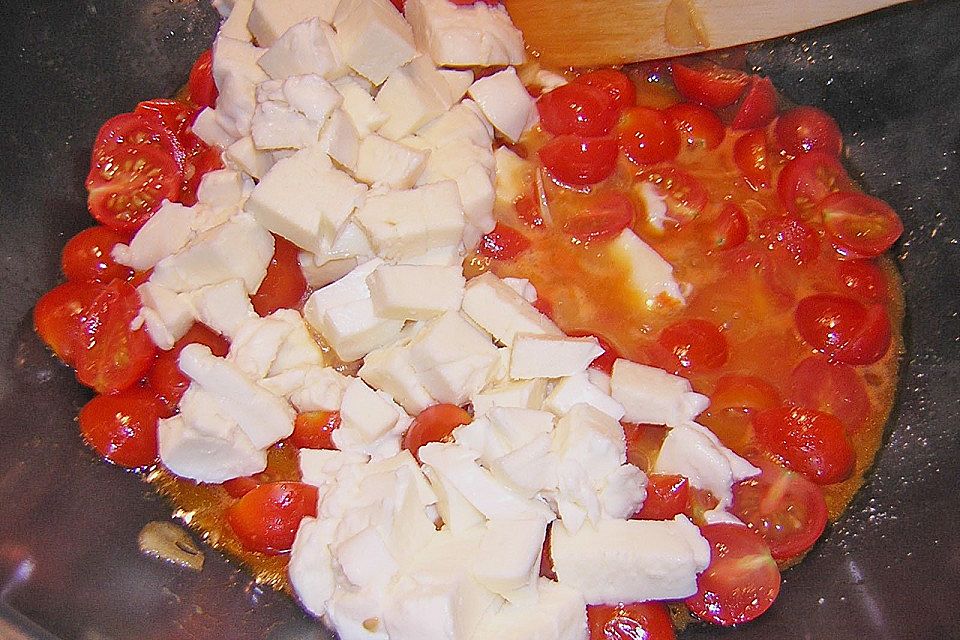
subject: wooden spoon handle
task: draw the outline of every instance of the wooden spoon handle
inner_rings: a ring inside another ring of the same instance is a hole
[[[505,5],[515,23],[523,33],[529,48],[539,55],[543,63],[554,66],[597,66],[663,58],[743,44],[780,36],[827,24],[906,1],[902,0],[505,0]]]

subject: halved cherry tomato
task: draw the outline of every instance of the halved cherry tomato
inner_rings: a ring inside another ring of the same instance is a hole
[[[268,554],[279,554],[290,550],[302,518],[317,516],[318,488],[301,482],[275,482],[261,485],[251,490],[229,507],[226,512],[227,521],[246,550]]]
[[[861,377],[853,367],[839,362],[831,362],[826,356],[816,355],[802,360],[793,370],[789,378],[787,396],[793,402],[832,414],[843,422],[848,433],[854,433],[863,427],[870,410],[870,401]]]
[[[780,575],[779,570],[767,546],[759,536],[748,528],[736,524],[718,523],[702,527],[701,532],[713,548],[710,565],[698,578],[698,592],[684,601],[694,615],[704,621],[723,626],[729,626],[750,621],[761,615],[772,605],[780,591]]]
[[[501,4],[501,0],[447,0],[455,5],[462,6],[470,6],[478,2],[482,2],[490,6],[496,6]],[[397,1],[399,1],[402,6],[404,4],[404,0],[394,0],[395,5]]]
[[[405,1],[406,0],[391,0],[391,2],[395,7],[398,11],[402,13],[404,11]]]
[[[118,465],[129,468],[137,468],[155,464],[158,455],[157,424],[163,409],[161,401],[149,389],[133,388],[111,395],[97,395],[80,410],[78,420],[83,439],[104,458]]]
[[[266,274],[258,289],[251,298],[254,309],[261,316],[266,316],[281,308],[298,308],[302,302],[307,289],[307,283],[299,263],[300,248],[281,236],[274,235],[274,254],[268,266]]]
[[[401,445],[415,456],[419,462],[418,452],[421,447],[430,442],[439,442],[448,439],[455,428],[471,422],[472,418],[468,412],[458,406],[450,404],[438,404],[427,408],[417,415],[405,434]]]
[[[526,225],[532,228],[538,228],[543,226],[545,221],[542,215],[538,198],[532,193],[522,194],[514,203],[514,206],[518,219]]]
[[[636,104],[636,88],[631,79],[623,72],[613,69],[600,69],[581,74],[572,82],[576,84],[584,84],[602,89],[611,96],[618,111],[622,112]]]
[[[596,358],[591,362],[590,367],[597,369],[611,375],[613,366],[617,359],[622,357],[618,350],[612,344],[609,340],[596,332],[583,330],[575,330],[566,333],[572,337],[593,337],[597,339],[604,353]]]
[[[663,520],[670,520],[679,514],[688,513],[690,509],[690,488],[688,479],[680,475],[649,474],[646,489],[647,494],[641,509],[634,515],[632,519]]]
[[[733,202],[726,202],[720,210],[716,218],[709,223],[710,232],[706,236],[709,240],[708,250],[727,250],[742,244],[747,238],[749,230],[749,223],[741,207]]]
[[[100,393],[112,393],[126,389],[138,382],[146,373],[154,359],[157,349],[144,327],[133,330],[130,326],[139,313],[141,305],[137,291],[128,282],[115,280],[98,295],[89,308],[83,320],[83,329],[89,341],[77,356],[76,375],[81,382]]]
[[[873,261],[865,260],[840,260],[835,262],[835,266],[837,277],[844,291],[850,292],[867,301],[879,302],[888,299],[888,289],[885,275],[882,271]]]
[[[763,128],[772,121],[776,113],[776,93],[772,83],[768,78],[753,76],[750,87],[740,104],[730,126],[734,130],[746,130]]]
[[[764,130],[754,130],[740,137],[735,143],[733,152],[735,164],[747,180],[751,187],[755,189],[770,187],[772,173],[766,143],[766,136]]]
[[[674,84],[681,95],[690,100],[717,109],[731,105],[739,99],[750,80],[749,76],[742,72],[721,67],[711,63],[684,63],[675,61],[671,64]]]
[[[530,247],[530,241],[517,230],[498,222],[493,230],[482,237],[478,247],[478,255],[497,260],[512,260]]]
[[[619,114],[614,98],[607,90],[584,83],[568,83],[540,96],[537,103],[541,126],[544,130],[555,135],[570,134],[589,137],[605,135],[611,131],[617,121]]]
[[[587,605],[587,616],[590,640],[675,640],[675,634],[670,615],[665,604],[661,602],[645,602],[639,603],[612,605]]]
[[[185,163],[185,180],[181,194],[180,201],[186,206],[193,206],[197,201],[198,190],[203,176],[212,171],[223,168],[223,163],[221,157],[221,150],[217,147],[209,147],[204,145],[201,149],[188,157]]]
[[[769,462],[760,462],[761,474],[734,485],[732,513],[760,535],[767,544],[774,559],[779,561],[791,560],[804,553],[817,541],[824,530],[828,519],[828,511],[821,489],[801,475]]]
[[[583,212],[569,219],[563,226],[563,230],[578,244],[599,240],[611,239],[619,234],[633,223],[635,212],[633,204],[626,196],[619,192],[608,192],[601,195],[594,204],[590,206]]]
[[[825,230],[829,236],[834,247],[839,254],[848,258],[862,258],[878,256],[890,248],[903,231],[903,225],[899,217],[885,202],[862,193],[841,191],[831,194],[821,201],[818,207],[821,213]]]
[[[114,246],[128,241],[127,237],[110,228],[98,225],[83,230],[68,241],[64,247],[61,256],[62,271],[68,280],[106,284],[115,279],[129,279],[133,273],[131,269],[116,262],[111,254]]]
[[[815,294],[800,301],[794,315],[796,326],[802,338],[813,347],[838,361],[855,365],[871,364],[884,356],[889,348],[891,340],[890,320],[884,307],[880,305],[866,306],[848,297],[828,294]]]
[[[618,126],[618,144],[628,159],[637,164],[652,164],[673,159],[680,152],[680,135],[663,112],[647,107],[638,106],[627,109]]]
[[[852,184],[844,168],[834,156],[818,151],[814,151],[789,161],[784,167],[779,176],[777,186],[779,200],[788,213],[806,219],[810,219],[821,214],[817,207],[822,200],[834,192],[848,189]]]
[[[761,223],[759,237],[768,250],[787,264],[803,265],[814,261],[819,254],[820,241],[817,234],[797,219],[789,216],[769,218]]]
[[[85,316],[103,288],[95,284],[80,282],[68,282],[58,286],[44,294],[35,305],[33,313],[34,328],[40,337],[62,362],[75,367],[77,355],[87,346],[89,339],[84,330],[83,324]]]
[[[687,319],[676,322],[663,330],[657,340],[658,344],[670,354],[668,370],[678,374],[683,371],[703,371],[716,369],[724,364],[728,357],[728,347],[725,337],[713,323],[700,319]]]
[[[161,129],[172,135],[174,141],[178,146],[177,155],[182,167],[186,159],[208,146],[191,131],[191,126],[197,115],[197,109],[179,100],[161,98],[142,102],[134,109],[134,115],[156,128]]]
[[[702,182],[692,175],[684,171],[670,167],[640,171],[637,175],[637,179],[643,179],[655,185],[666,200],[670,217],[679,227],[700,215],[709,200],[708,193]]]
[[[626,442],[626,454],[628,462],[649,473],[653,466],[668,432],[668,428],[661,425],[622,423]]]
[[[780,115],[774,126],[775,136],[782,150],[788,155],[797,156],[814,151],[820,151],[837,158],[842,150],[842,135],[838,126],[831,116],[818,108],[810,106],[799,106]]]
[[[339,427],[341,422],[340,413],[336,411],[312,411],[298,414],[295,420],[293,433],[290,437],[290,442],[299,448],[336,450],[332,437],[333,432]]]
[[[710,410],[715,411],[729,409],[744,411],[755,411],[768,409],[779,405],[781,401],[777,389],[761,378],[754,376],[734,374],[723,375],[718,381],[715,389],[711,396]]]
[[[541,162],[553,179],[561,183],[574,186],[584,186],[598,183],[610,176],[615,168],[617,155],[617,143],[612,137],[599,137],[593,138],[561,135],[546,143],[538,152]]]
[[[139,229],[160,206],[164,199],[177,199],[183,183],[183,168],[178,153],[179,146],[170,133],[135,114],[128,113],[116,116],[105,123],[98,134],[86,183],[89,192],[88,207],[93,217],[103,224],[124,233],[132,233]]]
[[[240,498],[267,481],[266,475],[261,473],[253,476],[244,476],[225,481],[222,485],[226,492],[233,498]]]
[[[680,135],[681,141],[691,146],[713,149],[720,145],[725,135],[725,129],[719,117],[712,111],[701,105],[683,102],[669,107],[663,112]]]
[[[818,484],[832,484],[848,479],[853,472],[856,456],[846,436],[844,426],[835,416],[798,405],[784,405],[757,413],[753,420],[755,432],[759,441],[764,448],[779,459],[785,466],[804,475]]]
[[[230,345],[225,339],[202,324],[196,323],[174,345],[172,349],[160,352],[147,375],[147,382],[165,405],[168,410],[173,412],[190,383],[189,378],[180,371],[178,364],[179,354],[186,345],[194,343],[200,343],[210,348],[213,355],[221,357],[226,355]]]
[[[212,70],[212,50],[207,48],[198,58],[191,69],[187,86],[189,100],[199,108],[213,107],[218,97],[218,90],[214,81]]]

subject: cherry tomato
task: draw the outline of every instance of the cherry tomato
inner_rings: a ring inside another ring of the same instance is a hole
[[[498,222],[493,230],[482,237],[478,249],[479,255],[496,260],[512,260],[528,249],[531,242],[517,230]]]
[[[583,330],[574,330],[566,334],[572,337],[593,337],[597,339],[604,353],[596,358],[591,362],[590,367],[597,369],[611,375],[614,363],[622,356],[609,340],[595,332]]]
[[[633,223],[635,212],[633,204],[626,196],[619,192],[607,192],[600,196],[597,201],[583,212],[569,219],[563,226],[564,232],[572,237],[576,244],[585,243],[596,240],[606,240],[614,238]]]
[[[218,96],[218,90],[214,81],[212,67],[212,50],[207,48],[198,58],[191,69],[187,86],[188,94],[190,102],[199,108],[214,107]]]
[[[318,492],[316,487],[300,482],[275,482],[260,485],[244,495],[226,510],[227,521],[246,550],[268,554],[278,554],[291,550],[300,521],[305,517],[315,517],[317,512]]]
[[[391,0],[391,2],[395,7],[398,11],[402,13],[404,11],[405,1],[406,0]],[[454,4],[456,4],[455,1]]]
[[[876,302],[886,300],[888,296],[888,290],[885,276],[881,269],[872,261],[866,260],[841,260],[835,262],[836,275],[844,291],[852,293],[864,300]]]
[[[204,147],[188,157],[185,164],[185,173],[186,179],[180,197],[181,202],[186,206],[193,206],[197,201],[197,193],[203,176],[212,171],[220,169],[224,166],[221,157],[221,150],[217,147]]]
[[[626,442],[626,451],[627,461],[648,473],[653,467],[668,431],[667,427],[660,425],[622,423]]]
[[[609,177],[615,169],[617,154],[617,142],[610,137],[585,138],[563,134],[546,143],[538,152],[541,162],[553,179],[566,185],[583,186],[595,184]]]
[[[266,274],[260,286],[251,298],[254,309],[260,316],[264,317],[281,308],[298,308],[303,301],[308,285],[299,264],[300,249],[295,245],[281,236],[274,235],[274,254],[268,266]]]
[[[679,93],[689,100],[716,109],[731,105],[739,99],[750,80],[749,76],[739,71],[724,68],[711,63],[682,63],[675,60],[672,65],[673,82]]]
[[[501,0],[447,0],[455,5],[462,6],[472,6],[478,2],[482,2],[490,6],[497,6],[501,4]],[[406,0],[393,0],[392,0],[396,6],[397,1],[399,1],[402,7]]]
[[[62,362],[75,367],[77,355],[88,345],[88,338],[83,327],[85,316],[102,289],[99,285],[80,282],[68,282],[58,286],[44,294],[35,305],[33,313],[34,328],[40,337]]]
[[[627,109],[618,127],[618,144],[628,158],[636,164],[653,164],[675,158],[680,151],[680,135],[663,112],[647,107],[638,106]]]
[[[814,151],[820,151],[837,158],[842,150],[842,135],[835,121],[825,112],[813,106],[800,106],[783,113],[777,120],[774,126],[774,134],[782,150],[788,155],[797,156]]]
[[[312,411],[298,414],[295,420],[294,427],[290,440],[293,445],[300,448],[336,450],[332,437],[333,432],[339,427],[341,422],[340,413],[336,411]]]
[[[175,154],[181,166],[185,168],[185,160],[207,146],[191,131],[191,126],[197,115],[197,109],[181,101],[169,99],[156,99],[139,103],[134,110],[134,115],[155,128],[160,129],[171,135],[177,149]]]
[[[769,218],[761,223],[759,237],[769,251],[786,263],[800,266],[814,261],[819,254],[820,241],[816,233],[798,220],[789,216]]]
[[[257,474],[253,476],[244,476],[225,481],[222,485],[225,491],[233,498],[240,498],[242,497],[265,482],[265,474]]]
[[[458,406],[450,404],[438,404],[425,409],[416,417],[404,436],[402,446],[413,454],[419,462],[418,452],[420,447],[430,442],[439,442],[448,439],[455,428],[471,422],[472,418],[468,412]]]
[[[765,449],[778,458],[787,467],[804,475],[818,484],[833,484],[847,479],[852,474],[856,458],[853,450],[846,437],[843,425],[837,418],[829,414],[797,405],[784,405],[757,413],[752,421],[758,439]]]
[[[580,74],[573,82],[577,84],[584,84],[602,89],[612,97],[618,112],[622,112],[636,104],[636,88],[629,76],[622,72],[614,69],[600,69]]]
[[[725,135],[725,129],[719,117],[712,111],[700,105],[691,103],[679,103],[667,108],[664,112],[666,116],[680,135],[681,141],[690,146],[713,149],[720,145]]]
[[[704,621],[723,626],[729,626],[750,621],[761,615],[772,605],[780,591],[780,573],[770,551],[760,537],[748,528],[736,524],[718,523],[702,527],[701,532],[713,548],[710,565],[698,578],[698,593],[684,601],[693,614]]]
[[[732,130],[746,130],[763,128],[772,121],[776,113],[776,93],[772,83],[768,78],[754,76],[751,81],[750,88],[741,102],[732,121],[731,126]]]
[[[772,174],[767,151],[765,131],[761,130],[754,130],[740,137],[735,143],[733,153],[736,166],[744,176],[752,188],[757,189],[770,187]]]
[[[829,413],[841,420],[849,433],[854,433],[863,427],[870,410],[870,401],[861,377],[853,367],[842,363],[832,362],[825,356],[815,355],[802,360],[793,370],[789,378],[787,396],[793,402]]]
[[[744,411],[754,411],[768,409],[779,405],[781,401],[779,393],[773,386],[761,378],[753,376],[734,374],[729,374],[721,377],[718,381],[715,389],[711,396],[710,408],[714,411],[729,409]]]
[[[767,544],[774,559],[781,562],[791,560],[806,552],[817,541],[824,531],[828,517],[827,507],[821,489],[801,475],[769,462],[761,462],[761,475],[743,481],[734,486],[732,513],[760,535]]]
[[[129,113],[116,116],[105,123],[98,134],[86,183],[89,194],[88,207],[93,217],[106,226],[124,233],[132,233],[139,229],[160,206],[164,199],[176,200],[183,183],[183,172],[177,144],[171,134],[151,124],[143,117]]]
[[[663,520],[670,520],[679,514],[689,513],[691,499],[689,481],[684,477],[679,475],[651,474],[648,478],[646,489],[647,494],[641,509],[634,515],[632,519]]]
[[[554,309],[552,303],[548,300],[542,297],[537,297],[531,304],[536,310],[549,318],[553,318]]]
[[[822,200],[832,193],[850,188],[852,184],[845,170],[836,158],[822,152],[814,151],[789,161],[780,173],[777,186],[779,200],[789,214],[807,219],[822,215],[817,207]]]
[[[77,357],[76,374],[79,381],[100,393],[113,393],[131,387],[143,377],[153,362],[157,349],[143,326],[133,331],[131,325],[140,311],[140,299],[135,289],[125,281],[115,280],[98,295],[89,308],[83,320],[83,329],[88,341]]]
[[[749,223],[741,207],[734,202],[727,202],[723,206],[715,219],[710,222],[708,237],[710,250],[727,250],[740,245],[747,239],[749,230]]]
[[[67,242],[61,255],[62,271],[68,280],[106,284],[115,279],[128,279],[134,274],[132,270],[116,262],[111,254],[114,245],[128,241],[127,237],[109,228],[102,226],[94,226],[81,231]]]
[[[903,225],[899,217],[885,202],[862,193],[841,191],[831,194],[821,201],[818,207],[822,216],[824,227],[838,253],[846,258],[861,258],[878,256],[890,248],[903,231]]]
[[[514,206],[518,219],[526,225],[532,228],[538,228],[543,226],[545,221],[542,215],[538,198],[532,194],[528,193],[521,196],[514,202]]]
[[[889,348],[891,340],[890,320],[884,307],[880,305],[866,306],[848,297],[828,294],[815,294],[800,301],[794,315],[796,326],[802,338],[810,345],[837,361],[855,365],[869,364],[877,361],[885,355]]]
[[[688,319],[676,322],[663,330],[657,340],[658,344],[671,354],[668,370],[677,373],[684,371],[702,371],[716,369],[724,364],[728,357],[728,348],[726,340],[717,327],[708,321],[699,319]]]
[[[667,607],[661,602],[638,603],[613,605],[587,605],[587,616],[589,632],[589,640],[675,640],[676,636]]]
[[[687,172],[671,167],[665,167],[652,170],[643,171],[637,174],[638,178],[644,179],[655,185],[666,200],[670,217],[679,227],[699,216],[708,202],[709,196],[707,191],[702,182]]]
[[[80,410],[78,420],[83,439],[104,458],[120,466],[131,468],[144,467],[155,463],[158,455],[157,426],[163,407],[155,395],[149,389],[133,388],[111,395],[97,395]]]
[[[568,83],[540,96],[537,103],[541,126],[544,130],[555,135],[570,134],[587,137],[602,136],[608,134],[617,122],[619,114],[614,97],[605,89],[582,83]]]
[[[188,386],[190,381],[188,377],[180,371],[178,364],[179,354],[186,345],[193,343],[200,343],[210,348],[213,355],[223,357],[228,353],[229,343],[223,338],[202,324],[197,323],[192,326],[183,337],[178,340],[170,350],[160,352],[147,375],[147,382],[165,405],[168,411],[174,411]]]

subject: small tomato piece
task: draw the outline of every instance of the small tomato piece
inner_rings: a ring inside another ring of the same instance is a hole
[[[418,414],[403,437],[402,446],[413,454],[419,462],[418,452],[421,447],[430,442],[440,442],[449,438],[453,430],[458,426],[470,423],[472,419],[469,413],[460,407],[450,404],[438,404],[427,408]]]
[[[751,81],[750,87],[740,104],[730,126],[734,130],[747,130],[763,128],[772,121],[776,113],[776,92],[771,81],[767,78],[754,76]]]
[[[834,156],[818,151],[813,151],[807,154],[799,156],[786,164],[780,173],[777,184],[778,198],[788,213],[804,219],[811,219],[821,215],[818,205],[833,192],[847,190],[853,185],[842,165]]]
[[[680,134],[663,112],[647,107],[638,106],[627,109],[618,127],[618,143],[625,156],[636,164],[654,164],[675,158],[680,151]]]
[[[190,102],[199,108],[214,107],[218,96],[218,90],[214,81],[212,65],[212,49],[206,49],[196,60],[190,72],[187,89]]]
[[[561,135],[546,143],[538,152],[542,164],[552,178],[562,184],[574,186],[585,186],[599,183],[611,175],[615,169],[617,156],[617,143],[612,137],[581,137],[569,135]]]
[[[496,260],[512,260],[528,249],[531,243],[528,239],[517,230],[498,222],[493,230],[482,237],[477,250],[481,256]]]
[[[697,104],[684,102],[668,107],[664,112],[668,119],[680,135],[681,141],[690,146],[711,149],[718,147],[725,137],[725,129],[721,120],[713,111]]]
[[[865,258],[874,257],[886,252],[901,235],[904,228],[899,216],[883,201],[861,193],[840,191],[829,195],[820,202],[819,207],[825,229],[837,253],[847,258]]]
[[[587,605],[587,616],[590,640],[675,640],[676,637],[670,615],[665,604],[661,602],[645,602],[615,605]]]
[[[754,190],[770,187],[772,175],[766,142],[766,136],[764,130],[755,130],[741,136],[735,143],[733,153],[735,164]]]
[[[714,64],[674,61],[672,65],[672,75],[674,84],[681,95],[690,100],[714,109],[718,109],[731,105],[740,98],[750,80],[749,75],[736,70],[724,68]]]
[[[292,444],[300,448],[333,450],[337,448],[334,443],[332,437],[333,432],[341,425],[340,413],[336,411],[313,411],[298,414],[295,420],[293,432],[289,439]]]
[[[291,550],[300,521],[304,518],[317,516],[318,491],[316,487],[300,482],[275,482],[261,485],[251,490],[240,498],[226,510],[226,520],[246,550],[273,555]]]
[[[129,241],[127,237],[105,226],[94,226],[81,231],[67,242],[61,254],[61,262],[62,270],[67,279],[73,281],[106,284],[115,279],[128,280],[134,272],[127,267],[116,262],[111,253],[115,245]]]
[[[570,134],[581,136],[603,136],[610,132],[616,123],[619,115],[614,98],[607,90],[584,83],[568,83],[540,96],[537,103],[541,126],[544,130],[555,135]]]
[[[575,243],[580,244],[598,240],[608,240],[617,236],[626,228],[632,225],[635,214],[635,209],[631,201],[626,196],[619,192],[607,192],[600,196],[595,203],[587,207],[585,211],[569,219],[563,226],[564,232],[572,237]]]
[[[580,74],[573,82],[577,84],[584,84],[602,89],[612,97],[618,112],[622,112],[636,104],[636,88],[631,78],[621,71],[613,69],[600,69]]]
[[[268,266],[266,274],[258,289],[251,298],[254,309],[260,316],[264,317],[279,309],[286,308],[296,309],[302,304],[307,288],[307,283],[299,263],[300,248],[281,236],[274,235],[274,253]]]
[[[78,420],[83,439],[109,462],[128,468],[138,468],[155,464],[158,455],[157,426],[163,407],[159,399],[148,389],[134,388],[116,394],[95,396],[79,411]]]
[[[795,324],[802,338],[810,345],[837,361],[855,365],[870,364],[877,361],[887,353],[891,342],[891,331],[890,320],[886,310],[882,305],[866,306],[851,298],[829,294],[816,294],[800,300],[794,314]]]
[[[779,459],[787,467],[802,474],[818,484],[832,484],[848,479],[853,472],[856,456],[846,436],[843,424],[833,415],[797,405],[785,405],[757,413],[752,420],[759,443],[768,451]]]
[[[678,514],[689,514],[691,503],[689,480],[681,475],[649,474],[646,489],[647,494],[641,509],[632,519],[663,520],[671,520]]]
[[[83,327],[84,317],[103,288],[95,284],[82,282],[68,282],[58,286],[44,294],[36,303],[33,313],[34,328],[39,336],[61,361],[70,366],[75,366],[77,355],[88,345],[88,338]]]
[[[678,374],[683,371],[703,371],[716,369],[724,364],[728,357],[728,344],[720,330],[711,322],[700,319],[688,319],[676,322],[663,330],[656,341],[669,355],[669,370]]]
[[[810,106],[799,106],[784,113],[778,118],[774,126],[775,137],[782,150],[788,155],[795,157],[815,151],[820,151],[834,157],[839,157],[842,147],[842,135],[838,126],[831,116],[820,109]]]

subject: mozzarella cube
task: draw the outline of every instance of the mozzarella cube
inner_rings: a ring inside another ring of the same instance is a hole
[[[338,0],[254,0],[248,23],[249,32],[256,38],[259,45],[263,47],[271,47],[277,39],[298,23],[315,17],[325,22],[331,22],[338,5]]]
[[[396,340],[403,326],[403,321],[380,318],[376,313],[371,299],[367,297],[344,305],[335,307],[327,311],[315,326],[329,343],[341,360],[350,361],[362,358],[372,351]]]
[[[231,2],[228,8],[227,3],[219,0],[214,0],[213,4],[225,19],[221,25],[219,33],[226,36],[242,40],[250,41],[252,37],[247,27],[247,23],[253,6],[253,0],[238,0],[235,2]]]
[[[511,407],[529,409],[540,409],[546,395],[547,379],[539,379],[507,382],[488,387],[479,393],[472,395],[470,399],[476,417],[487,414],[493,407]]]
[[[224,149],[228,147],[234,142],[235,138],[233,134],[221,125],[217,112],[213,108],[207,107],[198,114],[190,128],[190,130],[206,144]]]
[[[318,145],[327,155],[339,165],[350,171],[356,170],[360,146],[360,140],[358,132],[348,116],[342,109],[336,109],[329,117],[321,130]]]
[[[656,251],[641,239],[631,229],[624,229],[619,236],[607,245],[607,253],[618,272],[624,272],[634,290],[647,308],[654,308],[665,301],[673,304],[685,302],[677,281],[673,278],[673,266],[661,257]]]
[[[526,90],[512,66],[504,70],[478,80],[468,89],[468,94],[476,101],[483,113],[493,126],[510,142],[516,142],[525,130],[536,117],[536,109],[533,99]]]
[[[472,237],[463,236],[465,245],[472,248],[483,234],[490,232],[496,224],[493,217],[494,189],[493,174],[489,167],[491,156],[489,145],[482,147],[467,143],[456,142],[430,149],[429,156],[417,181],[419,185],[430,184],[446,180],[452,180],[456,182],[463,210],[470,227],[475,227],[479,233]]]
[[[517,591],[536,584],[540,565],[540,558],[546,532],[546,524],[540,518],[524,520],[492,520],[488,522],[477,553],[472,562],[472,571],[474,579],[489,590],[508,599],[515,596]]]
[[[304,315],[309,323],[315,327],[319,326],[321,317],[330,309],[370,297],[370,292],[365,279],[384,262],[379,259],[373,259],[357,266],[348,273],[335,281],[315,291],[309,298],[304,307]]]
[[[512,24],[509,16],[502,6],[493,6],[480,2],[467,6],[458,6],[443,0],[410,0],[405,6],[405,15],[412,26],[417,45],[420,49],[428,52],[436,64],[443,66],[463,67],[512,65],[522,63],[526,56],[521,32]]]
[[[315,144],[319,139],[321,124],[309,119],[285,103],[266,100],[257,106],[251,121],[251,135],[258,150],[290,149],[301,149]]]
[[[541,577],[537,584],[537,596],[535,600],[509,603],[498,611],[489,613],[481,622],[475,636],[476,640],[500,640],[519,638],[526,640],[588,640],[589,634],[586,611],[583,596],[570,586]]]
[[[461,305],[465,283],[461,267],[451,267],[407,265],[384,265],[379,266],[367,279],[368,284],[376,313],[382,317],[403,320],[427,320],[446,311],[458,311]]]
[[[311,367],[307,371],[301,386],[290,395],[290,402],[300,411],[330,411],[339,410],[349,381],[348,377],[344,376],[331,367]]]
[[[419,56],[407,64],[393,71],[382,86],[375,99],[376,105],[387,114],[388,118],[378,132],[385,137],[397,140],[411,134],[427,123],[448,110],[455,103],[449,84],[426,57]]]
[[[197,192],[197,202],[216,208],[241,207],[252,189],[253,183],[249,178],[236,171],[228,169],[221,169],[207,172],[201,179]]]
[[[446,80],[450,93],[451,97],[454,101],[458,101],[462,99],[473,82],[475,77],[472,70],[466,69],[439,69],[440,75]]]
[[[340,411],[341,419],[341,429],[351,430],[359,433],[362,439],[367,442],[373,442],[388,432],[396,425],[400,415],[394,405],[385,399],[361,380],[355,377],[346,388]]]
[[[203,287],[187,294],[192,305],[196,319],[213,330],[230,339],[234,338],[247,320],[257,317],[242,280],[232,279],[216,284]]]
[[[172,349],[174,342],[187,333],[194,321],[194,311],[186,297],[156,283],[149,281],[136,288],[141,300],[141,316],[145,317],[147,330],[151,338],[158,347],[165,350]]]
[[[364,137],[359,146],[355,174],[358,179],[371,185],[378,184],[397,189],[404,189],[412,187],[423,169],[428,153],[411,148],[378,135],[374,134]]]
[[[283,98],[291,107],[312,121],[322,124],[337,107],[342,103],[342,97],[335,87],[322,77],[318,75],[291,76],[282,82]]]
[[[200,430],[186,421],[183,414],[159,420],[157,437],[160,458],[166,468],[178,476],[202,482],[220,483],[238,477],[251,475],[263,471],[267,462],[266,450],[255,447],[244,433],[234,427],[227,437],[220,437]]]
[[[516,336],[512,344],[509,374],[512,379],[551,378],[559,378],[585,372],[590,363],[605,352],[594,337],[573,338],[562,336],[530,334],[523,333]]]
[[[462,148],[464,141],[476,146],[489,149],[493,141],[494,131],[491,125],[482,114],[478,106],[474,101],[467,99],[457,104],[419,129],[416,134],[417,138],[425,141],[431,149],[451,144]]]
[[[517,335],[521,333],[531,335],[536,334],[562,336],[562,332],[548,317],[541,313],[508,285],[492,273],[488,272],[469,281],[465,290],[463,302],[463,312],[480,326],[490,333],[503,345],[512,345]]]
[[[592,406],[618,421],[624,416],[624,408],[607,393],[591,383],[587,373],[580,373],[560,379],[543,402],[543,408],[561,416],[569,412],[575,405],[583,403]]]
[[[287,30],[259,59],[259,66],[273,79],[283,79],[293,76],[313,74],[327,78],[339,77],[346,71],[336,42],[336,34],[328,24],[316,18],[296,24]]]
[[[250,135],[240,138],[225,149],[224,156],[227,165],[245,173],[258,180],[266,174],[275,162],[270,153],[257,149]]]
[[[533,163],[522,158],[506,146],[500,146],[494,153],[496,165],[496,176],[495,181],[497,202],[502,206],[513,206],[516,201],[531,192],[531,186],[534,182],[535,167]]]
[[[339,43],[344,61],[355,71],[377,85],[382,84],[389,74],[398,67],[410,61],[417,54],[410,27],[392,5],[386,0],[341,0],[334,17]]]
[[[360,136],[366,136],[378,130],[386,121],[388,116],[376,103],[373,97],[364,85],[357,77],[347,76],[337,80],[333,83],[343,98],[342,108],[352,122]]]
[[[364,362],[357,375],[371,386],[388,394],[410,414],[415,415],[437,402],[420,382],[416,371],[411,364],[409,350],[403,342],[371,351],[364,357]]]
[[[678,425],[691,421],[709,406],[709,400],[706,396],[693,392],[689,381],[660,369],[636,363],[623,359],[619,359],[614,363],[611,379],[611,396],[625,408],[624,416],[627,421],[635,423]]]
[[[297,595],[298,599],[309,612],[318,617],[326,613],[330,601],[336,589],[337,581],[330,548],[337,520],[323,520],[307,517],[301,520],[291,551],[288,572],[290,582]]]
[[[129,245],[117,244],[110,255],[119,263],[139,271],[150,269],[166,256],[176,253],[186,245],[193,235],[193,221],[197,213],[196,209],[165,200],[160,207],[153,215],[136,233]]]

